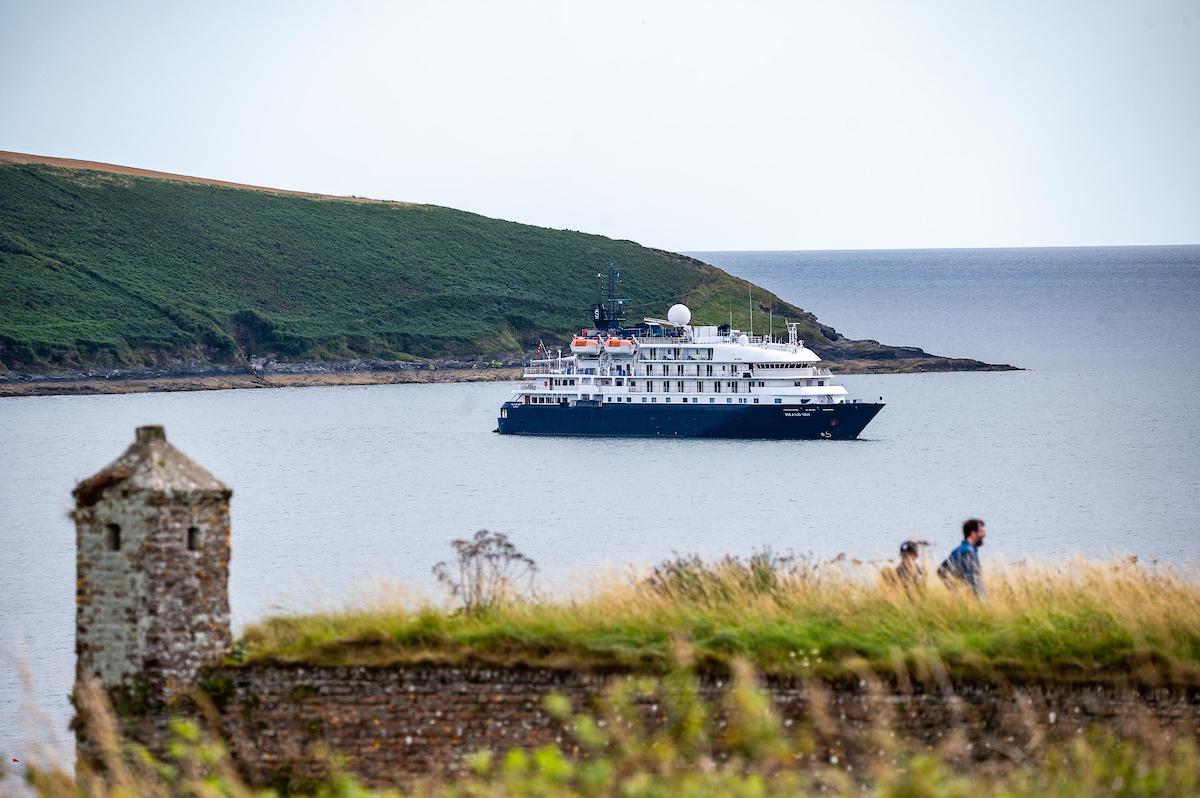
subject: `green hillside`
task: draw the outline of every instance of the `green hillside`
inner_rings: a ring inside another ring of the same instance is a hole
[[[631,319],[661,314],[677,300],[692,306],[696,323],[726,322],[732,305],[735,326],[748,327],[747,283],[693,259],[595,235],[533,227],[435,206],[331,199],[35,164],[0,163],[0,361],[7,369],[40,370],[103,366],[160,366],[174,362],[237,363],[258,355],[290,360],[393,359],[514,355],[530,350],[539,338],[555,343],[587,322],[587,308],[600,294],[597,273],[612,263],[623,269]],[[804,341],[837,357],[837,334],[806,313],[757,288],[755,329],[766,330],[768,308],[774,307],[777,332],[785,316],[801,322]]]

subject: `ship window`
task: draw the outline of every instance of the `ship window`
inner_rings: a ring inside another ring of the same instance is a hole
[[[759,403],[759,399],[757,398],[756,397],[753,401],[754,404],[758,404]]]
[[[707,365],[706,368],[706,376],[712,376],[713,372],[713,368],[712,365]]]
[[[780,398],[776,398],[774,401],[775,404],[782,404],[782,399]]]
[[[797,387],[803,387],[804,383],[804,381],[796,380],[798,381],[794,381],[794,386]]]
[[[618,378],[616,381],[616,385],[619,386],[623,386],[624,384],[624,379]]]
[[[670,403],[672,398],[668,397],[664,399],[666,403]]]
[[[684,368],[682,364],[681,364],[677,366],[677,375],[683,375],[684,371]]]
[[[731,398],[727,398],[726,400],[727,404],[731,404],[732,403],[732,399]]]
[[[651,400],[652,403],[656,403],[656,397],[652,397]]]
[[[715,398],[710,397],[709,399],[709,403],[715,403]]]
[[[819,385],[817,386],[823,386],[825,385],[825,381],[823,380],[819,380],[817,384]]]
[[[647,398],[646,397],[642,397],[641,399],[642,403],[646,403],[647,402]]]
[[[105,525],[105,532],[104,536],[105,542],[105,548],[111,551],[118,551],[121,547],[121,529],[119,525],[114,523],[110,523]]]

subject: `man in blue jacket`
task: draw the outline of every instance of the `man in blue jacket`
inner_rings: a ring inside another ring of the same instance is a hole
[[[983,520],[972,518],[963,523],[963,542],[946,559],[938,568],[937,574],[950,585],[955,580],[969,586],[977,596],[982,596],[984,592],[978,548],[983,545],[986,534],[986,527]]]

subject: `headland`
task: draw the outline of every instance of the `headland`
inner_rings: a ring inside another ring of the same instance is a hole
[[[930,354],[919,348],[848,339],[813,315],[765,290],[691,257],[596,235],[517,224],[444,207],[287,191],[104,164],[0,152],[0,260],[9,288],[0,297],[0,395],[380,383],[453,379],[510,378],[495,366],[517,364],[542,342],[551,352],[579,328],[598,291],[596,275],[612,263],[623,271],[630,318],[659,314],[674,302],[688,303],[700,323],[731,322],[737,328],[763,330],[794,320],[806,345],[843,373],[1010,369],[1014,367]]]

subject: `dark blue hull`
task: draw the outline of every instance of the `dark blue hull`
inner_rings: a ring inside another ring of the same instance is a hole
[[[883,407],[883,403],[851,403],[828,405],[787,406],[777,405],[715,405],[595,403],[580,403],[576,405],[544,405],[507,402],[502,405],[497,431],[504,434],[571,436],[621,436],[786,439],[855,439]]]

